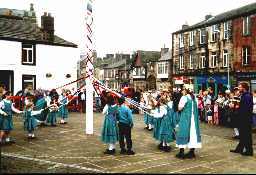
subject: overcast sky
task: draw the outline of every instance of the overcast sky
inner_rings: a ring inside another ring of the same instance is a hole
[[[181,25],[187,21],[189,25],[202,21],[207,14],[215,15],[255,2],[255,0],[168,0],[93,0],[94,30],[95,47],[98,55],[102,57],[106,54],[119,52],[128,53],[138,50],[152,50],[159,51],[163,46],[171,48],[171,33],[181,29]],[[81,54],[85,51],[86,34],[85,17],[87,0],[11,0],[5,1],[1,0],[0,8],[5,8],[25,10],[29,10],[29,4],[33,2],[40,27],[40,16],[45,12],[50,12],[55,19],[55,34],[67,40],[78,44]]]

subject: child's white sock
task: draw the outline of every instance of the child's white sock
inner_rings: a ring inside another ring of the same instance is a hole
[[[29,133],[28,136],[31,137],[33,135]]]
[[[166,142],[166,146],[170,147],[169,146],[171,145],[167,143]]]
[[[152,125],[150,123],[148,128],[151,129],[152,129]]]
[[[6,138],[6,142],[9,142],[10,140],[10,138]]]
[[[238,128],[234,128],[235,136],[239,136],[239,132]]]
[[[32,133],[31,137],[35,137],[34,133],[33,135]]]

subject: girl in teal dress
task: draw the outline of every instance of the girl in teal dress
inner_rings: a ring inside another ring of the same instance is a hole
[[[65,119],[69,118],[68,117],[68,111],[67,107],[68,99],[66,95],[66,92],[63,92],[59,99],[59,104],[60,104],[59,108],[58,117],[62,118],[61,119],[60,124],[67,124],[67,123]]]
[[[56,99],[53,99],[50,103],[48,116],[47,117],[47,123],[50,123],[52,127],[53,125],[55,128],[57,121],[57,115],[58,107],[56,103]]]
[[[167,110],[167,114],[163,115],[161,122],[160,129],[160,140],[163,144],[163,149],[165,152],[169,152],[171,149],[171,145],[170,147],[169,143],[174,141],[175,139],[175,133],[173,121],[172,116],[173,118],[172,111],[168,105],[168,101],[169,103],[171,100],[169,96],[167,96],[166,103],[167,104],[163,105],[166,109]]]
[[[105,106],[103,110],[103,114],[106,114],[102,129],[101,136],[101,141],[106,142],[104,143],[109,143],[109,148],[103,153],[106,154],[114,154],[115,152],[115,143],[119,141],[119,131],[117,123],[117,118],[116,116],[118,107],[116,103],[113,95],[109,94],[107,96],[107,103]]]
[[[33,102],[29,102],[26,106],[26,111],[23,115],[24,125],[24,131],[28,131],[28,139],[33,139],[37,138],[35,136],[35,131],[38,129],[37,126],[36,118],[33,116],[40,114],[44,109],[39,110],[41,111],[33,111],[34,105],[34,103]]]
[[[5,94],[5,99],[0,102],[0,115],[2,115],[1,131],[0,136],[0,142],[2,142],[2,138],[5,134],[6,136],[6,141],[5,143],[7,144],[16,143],[12,140],[10,140],[11,132],[13,129],[13,117],[12,119],[13,112],[20,114],[24,113],[22,112],[24,111],[17,110],[14,106],[11,100],[12,93],[8,91]]]
[[[154,105],[153,99],[152,95],[148,95],[147,100],[146,98],[147,102],[146,100],[146,105],[149,110],[145,110],[146,114],[145,112],[144,121],[144,122],[146,126],[145,130],[146,129],[150,131],[154,130],[153,129],[152,126],[153,122],[153,118],[150,114],[150,112],[152,109]]]
[[[200,131],[199,123],[198,114],[197,102],[196,102],[194,94],[188,89],[184,89],[182,98],[180,100],[178,108],[181,112],[181,116],[178,128],[178,133],[176,141],[176,145],[179,149],[180,147],[180,151],[176,156],[176,157],[181,158],[194,158],[195,156],[195,148],[200,148],[202,147]],[[185,154],[184,153],[184,149],[186,149],[186,147],[190,149],[189,153]]]
[[[154,137],[157,141],[158,140],[162,142],[158,145],[158,149],[163,149],[163,142],[162,140],[164,139],[160,138],[161,121],[164,116],[167,115],[167,111],[165,106],[164,105],[165,103],[163,99],[159,99],[156,106],[154,110],[151,111],[151,115],[154,117],[153,120],[154,125],[153,134],[153,139]]]
[[[0,129],[1,129],[3,118],[2,114],[1,116],[0,114]],[[0,103],[3,99],[3,93],[4,92],[0,91]]]

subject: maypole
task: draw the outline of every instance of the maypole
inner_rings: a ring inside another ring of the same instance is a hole
[[[93,45],[93,34],[92,29],[93,21],[92,10],[92,6],[93,0],[87,0],[87,5],[86,24],[87,33],[86,38],[86,61],[85,59],[86,72],[92,75],[93,75],[94,70],[93,65],[93,56],[94,52]],[[93,134],[93,88],[91,77],[90,77],[86,79],[86,134]]]

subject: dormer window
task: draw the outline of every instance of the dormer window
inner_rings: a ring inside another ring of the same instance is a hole
[[[22,65],[36,65],[36,55],[35,50],[36,46],[35,45],[22,43]]]

